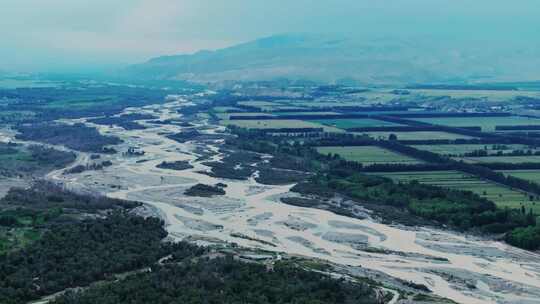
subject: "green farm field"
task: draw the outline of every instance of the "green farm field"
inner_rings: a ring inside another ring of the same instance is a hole
[[[219,107],[214,107],[211,109],[215,112],[219,112],[221,113],[229,111],[242,111],[242,109],[236,107],[226,106],[217,106]]]
[[[265,112],[269,112],[280,111],[277,113],[283,113],[287,111],[308,111],[309,113],[310,109],[308,108],[300,107],[284,105],[275,105],[271,106],[266,106],[260,107],[261,110]]]
[[[299,102],[292,102],[288,104],[291,105],[307,108],[320,108],[333,107],[354,106],[359,106],[366,105],[366,103],[359,101],[303,101]]]
[[[268,129],[291,128],[323,128],[327,132],[345,132],[342,130],[337,128],[306,121],[290,119],[291,120],[283,119],[278,119],[274,120],[222,120],[221,123],[223,125],[234,125],[240,127],[254,129]]]
[[[422,161],[403,155],[381,148],[373,146],[362,146],[340,147],[337,146],[333,147],[318,147],[317,150],[320,153],[325,155],[330,154],[337,154],[346,160],[359,162],[365,165],[389,163],[396,164],[415,164],[422,163]]]
[[[519,96],[536,97],[540,97],[540,92],[534,91],[498,90],[450,90],[428,89],[410,89],[409,91],[412,93],[427,96],[441,97],[442,96],[449,96],[453,98],[473,98],[486,99],[486,101],[507,101],[514,98]]]
[[[214,113],[215,116],[222,120],[229,120],[231,116],[247,116],[245,117],[254,116],[267,116],[271,117],[275,115],[273,115],[268,113],[254,112],[244,112],[242,113]]]
[[[506,117],[451,117],[419,118],[413,119],[417,121],[424,122],[433,124],[444,125],[456,127],[475,126],[481,127],[483,131],[487,132],[491,132],[495,131],[495,126],[500,125],[500,126],[523,125],[540,125],[540,119],[515,116],[510,116]]]
[[[540,215],[540,201],[530,201],[528,195],[519,191],[487,181],[482,180],[472,176],[456,171],[428,171],[424,172],[402,172],[380,173],[372,173],[378,175],[390,178],[397,182],[408,182],[414,180],[427,184],[443,187],[451,189],[470,191],[475,193],[492,201],[499,207],[520,208],[523,204],[527,209],[532,208],[535,215]]]
[[[290,104],[286,101],[282,102],[278,101],[242,101],[237,103],[238,105],[249,106],[258,108],[261,111],[267,112],[278,111],[285,111],[292,110],[290,111],[304,110],[308,111],[310,109],[299,106]]]
[[[237,103],[240,105],[246,106],[263,107],[271,107],[275,106],[282,105],[281,103],[274,101],[275,102],[265,101],[241,101]]]
[[[283,116],[296,115],[337,115],[340,113],[334,112],[320,112],[314,111],[316,112],[311,111],[312,112],[308,111],[304,112],[273,112],[270,114]]]
[[[518,144],[505,145],[505,149],[494,149],[494,145],[488,144],[487,145],[481,144],[446,144],[444,145],[413,145],[414,148],[444,155],[460,155],[466,153],[472,152],[478,150],[487,150],[489,154],[495,154],[499,151],[502,151],[504,153],[508,153],[514,150],[529,150],[529,146]]]
[[[352,132],[353,134],[362,135],[367,135],[371,137],[376,139],[381,138],[388,139],[389,135],[393,134],[397,135],[398,140],[421,140],[442,139],[446,140],[465,139],[471,139],[471,137],[464,135],[454,134],[445,132],[429,131],[418,131],[416,132]]]
[[[343,129],[359,127],[376,127],[393,126],[397,126],[401,124],[399,124],[373,119],[364,118],[360,119],[332,119],[310,120],[310,121],[330,126],[332,126]]]
[[[536,183],[540,183],[540,170],[500,170],[502,171],[497,171],[509,176],[507,175],[512,176],[519,178],[520,178],[531,181]]]
[[[462,160],[468,163],[517,163],[540,163],[540,156],[536,155],[529,156],[498,156],[476,157],[465,157],[460,158],[458,157],[454,159],[458,160]]]

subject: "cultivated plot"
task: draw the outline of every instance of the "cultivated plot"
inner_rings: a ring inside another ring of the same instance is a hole
[[[360,119],[325,119],[309,120],[313,122],[318,123],[325,125],[331,126],[343,129],[351,128],[364,127],[377,127],[396,126],[400,126],[400,124],[373,119],[366,119],[362,118]]]
[[[474,138],[469,136],[449,133],[448,132],[428,131],[404,132],[378,132],[352,132],[353,134],[362,135],[367,135],[373,138],[378,139],[387,139],[392,134],[396,135],[398,140],[432,140],[439,139],[446,140],[465,139],[469,139]]]
[[[433,124],[460,127],[477,126],[482,128],[482,131],[489,132],[495,131],[495,126],[504,126],[527,125],[536,125],[540,126],[540,119],[516,116],[505,116],[503,117],[443,117],[421,118],[415,118],[414,120]]]
[[[515,164],[520,163],[540,163],[540,156],[536,155],[529,155],[525,156],[498,156],[476,157],[468,157],[454,158],[457,160],[462,160],[469,163],[511,163]]]
[[[337,154],[346,160],[359,162],[365,165],[376,164],[415,164],[422,163],[422,161],[375,146],[357,146],[343,147],[335,146],[333,147],[318,147],[317,150],[320,153],[325,155],[330,154]]]
[[[540,215],[540,201],[535,198],[531,198],[528,194],[500,185],[471,176],[467,174],[456,171],[428,171],[424,172],[402,172],[380,173],[372,173],[387,177],[399,182],[408,182],[415,180],[423,183],[452,189],[470,191],[494,202],[498,207],[521,208],[522,205],[527,209],[531,208],[535,214]]]
[[[273,120],[222,120],[220,124],[227,125],[234,125],[240,127],[252,129],[272,129],[295,128],[323,128],[324,131],[329,132],[343,132],[343,130],[333,127],[329,126],[325,126],[317,123],[307,121],[292,119],[277,119]]]
[[[454,98],[470,98],[483,99],[487,101],[507,101],[511,99],[515,98],[519,96],[536,97],[540,97],[540,92],[533,91],[511,90],[453,90],[431,89],[410,89],[409,91],[412,93],[427,96],[439,97],[448,96]]]
[[[501,170],[497,172],[499,172],[503,173],[503,174],[531,181],[536,183],[540,183],[540,170]]]
[[[414,148],[421,150],[428,151],[439,154],[444,155],[462,155],[466,153],[470,153],[476,151],[482,150],[486,151],[489,155],[493,155],[499,153],[509,153],[515,150],[526,150],[537,151],[533,149],[530,149],[527,145],[515,144],[508,145],[478,144],[446,144],[442,145],[413,145]]]
[[[254,112],[244,112],[242,113],[214,113],[214,115],[220,119],[225,120],[229,120],[231,116],[245,117],[260,116],[266,116],[271,117],[275,115],[273,115],[268,113]]]

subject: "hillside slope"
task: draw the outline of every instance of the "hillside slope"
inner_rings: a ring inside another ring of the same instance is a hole
[[[293,79],[306,79],[324,81],[334,81],[342,79],[354,79],[361,82],[378,83],[454,82],[475,80],[486,81],[540,80],[540,60],[535,54],[537,50],[531,49],[498,47],[496,51],[485,42],[446,41],[434,41],[426,37],[412,40],[394,39],[365,39],[360,37],[304,34],[288,34],[269,37],[214,51],[201,51],[194,54],[157,57],[144,63],[131,66],[122,71],[128,75],[142,78],[191,80],[198,82],[211,82],[227,80],[269,80],[282,77]]]

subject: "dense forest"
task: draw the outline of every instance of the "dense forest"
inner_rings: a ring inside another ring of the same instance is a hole
[[[161,221],[153,218],[146,219],[115,213],[103,219],[86,220],[76,224],[66,225],[58,224],[53,226],[37,241],[22,249],[5,254],[0,256],[0,302],[5,304],[22,303],[72,287],[83,286],[99,280],[108,279],[112,274],[138,269],[149,265],[165,255],[166,251],[162,249],[161,241],[166,235]]]
[[[102,153],[107,151],[104,148],[109,145],[115,145],[121,143],[121,139],[114,137],[101,135],[98,130],[80,123],[71,125],[55,123],[37,123],[29,125],[20,125],[16,127],[18,132],[17,139],[27,141],[36,141],[48,144],[57,145],[63,145],[71,149],[86,152]]]
[[[116,283],[92,288],[80,293],[69,293],[56,300],[54,304],[92,304],[96,303],[109,304],[124,303],[141,304],[145,303],[166,304],[171,303],[198,304],[202,303],[217,304],[255,303],[260,304],[282,303],[287,304],[356,304],[379,303],[372,288],[365,284],[348,282],[343,279],[337,280],[325,275],[300,269],[285,262],[278,262],[273,271],[267,271],[263,265],[237,262],[231,256],[213,259],[200,258],[195,260],[176,255],[174,262],[161,266],[154,266],[151,272],[138,274]]]
[[[0,200],[0,208],[25,208],[37,210],[44,210],[56,208],[71,209],[87,212],[97,212],[101,210],[124,209],[131,209],[141,205],[141,203],[109,198],[102,196],[95,196],[79,194],[73,192],[67,191],[60,186],[50,182],[42,181],[37,181],[30,189],[18,188],[11,188],[5,197]]]

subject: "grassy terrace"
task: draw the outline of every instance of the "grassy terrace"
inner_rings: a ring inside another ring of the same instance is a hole
[[[478,150],[485,150],[490,154],[496,154],[499,150],[503,153],[508,153],[514,150],[529,150],[528,146],[524,145],[518,144],[505,145],[506,149],[497,148],[490,144],[485,145],[483,144],[448,144],[446,145],[413,145],[414,148],[421,150],[429,151],[435,153],[443,155],[458,155],[472,152]]]
[[[386,163],[397,164],[415,164],[422,163],[422,161],[378,147],[372,146],[356,146],[354,147],[318,147],[317,151],[322,154],[337,154],[346,160],[359,162],[365,165]]]
[[[455,158],[470,163],[493,163],[497,162],[502,163],[516,163],[514,164],[521,163],[533,162],[535,163],[540,162],[540,156],[531,155],[533,156],[498,156],[476,157],[471,157]]]
[[[273,115],[268,113],[252,112],[245,112],[241,113],[214,113],[215,116],[222,120],[229,120],[230,116],[243,116],[247,117],[252,116],[268,116],[270,117],[275,115]]]
[[[410,89],[410,91],[415,94],[421,94],[421,95],[438,97],[445,96],[449,96],[453,98],[486,98],[490,101],[507,101],[511,99],[519,96],[536,97],[540,97],[540,93],[536,91],[532,91],[520,90],[519,91],[511,90],[506,91],[504,90],[467,90],[423,89]]]
[[[227,125],[233,125],[245,128],[256,129],[266,129],[289,128],[323,128],[327,132],[345,132],[342,130],[334,127],[326,126],[312,122],[300,120],[290,119],[278,120],[222,120],[220,124]]]
[[[228,111],[242,111],[242,109],[237,107],[223,106],[219,106],[221,107],[215,107],[214,106],[213,111],[217,112],[224,113]]]
[[[495,131],[495,126],[528,125],[540,125],[540,119],[531,118],[514,116],[508,116],[506,117],[446,117],[424,118],[416,118],[413,120],[435,124],[444,125],[456,127],[475,126],[481,127],[483,132],[491,132]]]
[[[261,107],[265,107],[267,106],[271,107],[275,106],[280,105],[280,103],[276,101],[273,102],[269,101],[242,101],[238,102],[238,105],[245,106]]]
[[[498,207],[520,208],[523,204],[527,209],[532,208],[534,213],[540,216],[540,202],[530,201],[528,195],[519,191],[513,190],[507,187],[499,185],[486,181],[477,178],[457,171],[428,171],[426,172],[410,172],[374,173],[372,174],[387,177],[399,182],[408,182],[414,180],[427,184],[453,189],[471,191],[496,203]],[[540,171],[537,171],[537,176],[540,180]]]
[[[309,109],[297,105],[286,101],[242,101],[237,103],[240,106],[246,106],[255,107],[262,111],[271,112],[271,111],[280,110],[280,111],[306,109],[304,110],[309,111]]]
[[[296,115],[337,115],[340,113],[334,112],[326,112],[323,111],[319,112],[274,112],[271,114],[283,116]]]
[[[525,179],[536,183],[540,183],[540,170],[501,170],[497,172],[499,172],[504,173],[502,174],[513,176],[519,178]]]
[[[355,132],[351,133],[359,135],[365,134],[376,139],[381,138],[388,139],[389,134],[393,134],[397,135],[398,140],[423,140],[442,139],[446,140],[465,139],[471,139],[472,137],[464,135],[454,134],[445,132],[431,131],[404,132],[381,132],[362,132],[361,133]]]
[[[393,126],[397,126],[401,124],[399,124],[373,119],[322,119],[318,120],[311,120],[312,122],[319,123],[324,125],[331,126],[343,129],[359,127],[376,127]]]

